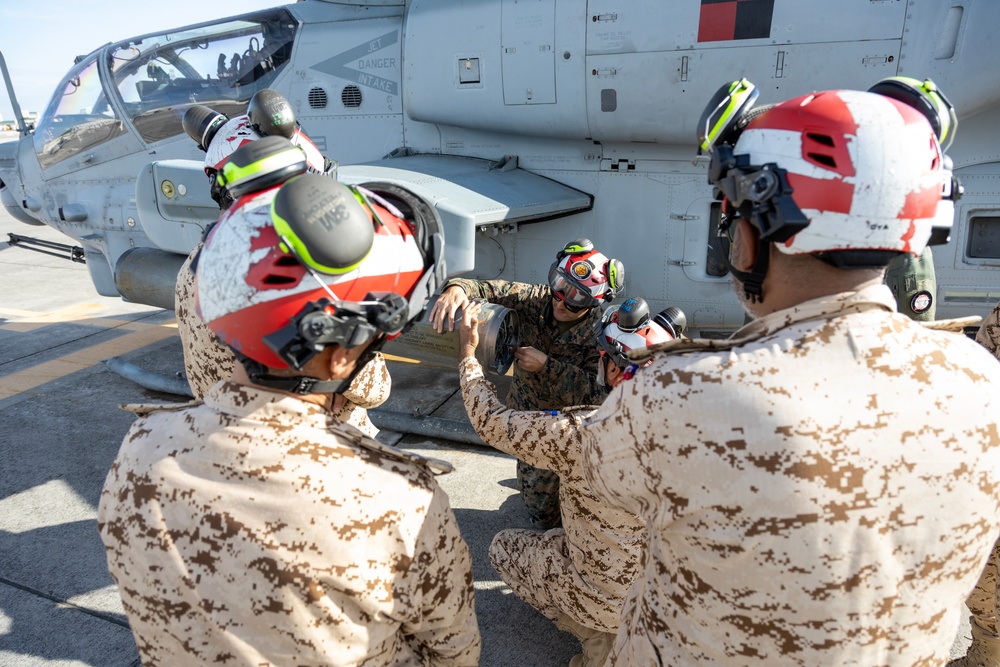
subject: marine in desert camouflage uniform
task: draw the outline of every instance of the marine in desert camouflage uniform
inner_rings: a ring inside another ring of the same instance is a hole
[[[515,529],[500,531],[489,547],[489,560],[514,593],[580,640],[584,651],[569,664],[575,667],[599,667],[603,665],[618,627],[624,598],[638,571],[643,522],[636,516],[609,505],[591,491],[582,474],[579,429],[581,419],[594,411],[594,407],[571,408],[552,415],[550,411],[516,411],[504,406],[476,358],[478,304],[464,308],[461,330],[460,382],[466,410],[476,431],[485,442],[534,466],[554,471],[561,478],[559,493],[563,527],[546,531]],[[627,331],[618,330],[617,319],[606,327],[598,327],[597,336],[610,339],[619,352],[638,341],[643,345],[669,340],[672,335],[649,321],[647,307],[645,320]],[[611,385],[620,380],[624,369],[607,355],[602,355],[601,371]],[[591,344],[598,347],[592,333]],[[617,342],[626,339],[626,347]]]
[[[216,383],[202,401],[180,406],[136,407],[139,418],[125,439],[102,492],[98,519],[100,532],[144,665],[199,665],[223,663],[254,665],[439,665],[473,667],[479,662],[480,642],[473,602],[471,560],[446,496],[433,477],[442,468],[420,457],[384,446],[335,418],[330,406],[377,344],[417,317],[443,271],[439,227],[428,220],[402,221],[373,201],[366,210],[345,187],[328,178],[306,174],[284,184],[275,199],[275,211],[294,247],[310,247],[308,268],[282,250],[269,215],[230,216],[218,224],[206,243],[197,282],[199,307],[210,329],[223,340],[240,341],[233,381]],[[300,237],[299,230],[317,227],[304,202],[323,210],[349,211],[324,238]],[[376,226],[368,210],[376,211],[383,224]],[[304,317],[317,326],[297,327]]]
[[[610,259],[595,250],[589,240],[580,239],[569,244],[559,253],[550,271],[550,282],[557,286],[490,280],[453,279],[447,282],[431,313],[431,321],[440,333],[446,324],[453,327],[457,310],[468,305],[470,299],[480,298],[513,310],[518,314],[520,345],[516,350],[513,378],[505,403],[514,410],[560,409],[569,406],[598,404],[607,393],[597,376],[598,350],[594,344],[593,328],[601,319],[600,303],[614,299],[624,288],[624,269],[618,260]],[[518,486],[534,526],[545,529],[560,526],[559,495],[559,477],[554,471],[538,468],[518,459],[517,468]],[[570,279],[567,272],[575,266],[580,267],[580,276]]]
[[[246,205],[261,206],[269,205],[278,184],[272,179],[264,179],[266,186],[262,192],[252,187],[236,202],[229,191],[215,182],[216,176],[236,150],[266,136],[283,136],[304,151],[307,169],[317,172],[330,172],[330,164],[304,132],[298,127],[291,107],[281,94],[266,88],[254,95],[248,104],[248,113],[230,119],[206,107],[193,105],[185,114],[183,126],[187,132],[206,152],[205,173],[212,181],[212,193],[223,212]],[[216,382],[230,378],[234,367],[234,358],[229,348],[219,343],[205,325],[195,309],[195,279],[193,267],[202,245],[198,244],[189,255],[178,273],[175,288],[175,311],[182,348],[187,381],[196,399],[201,399]],[[380,352],[365,367],[338,403],[337,419],[355,426],[373,438],[379,433],[368,417],[367,409],[379,406],[388,399],[391,381],[383,356]]]
[[[195,276],[189,265],[199,249],[195,250],[183,264],[178,274],[175,292],[175,314],[182,346],[186,377],[196,399],[202,399],[214,384],[231,377],[235,362],[232,350],[220,343],[198,315],[195,306]],[[379,352],[368,362],[343,395],[340,407],[334,414],[335,419],[353,425],[370,437],[376,437],[379,431],[369,418],[367,410],[381,405],[388,399],[391,387],[391,380],[383,353]]]
[[[934,228],[946,233],[953,218],[952,201],[941,197],[952,182],[924,117],[900,102],[870,93],[827,91],[791,100],[750,118],[742,133],[711,132],[704,145],[713,153],[709,171],[729,213],[723,229],[731,235],[730,267],[738,291],[755,320],[724,341],[677,341],[650,348],[654,361],[616,389],[581,429],[585,472],[596,493],[647,521],[643,570],[629,594],[609,665],[942,665],[959,625],[961,604],[971,590],[1000,531],[1000,437],[996,424],[1000,372],[981,348],[959,334],[930,330],[898,313],[881,273],[893,250],[919,253]],[[731,113],[750,84],[738,81],[707,109]],[[729,125],[710,116],[706,128]],[[729,122],[740,128],[741,110]]]
[[[1000,667],[1000,627],[997,615],[1000,604],[1000,589],[997,584],[1000,567],[1000,541],[994,546],[983,572],[975,588],[967,601],[971,614],[970,623],[972,634],[972,643],[966,656],[950,663],[949,667]],[[1000,359],[1000,303],[998,303],[983,322],[976,334],[976,341],[984,347],[998,359]]]

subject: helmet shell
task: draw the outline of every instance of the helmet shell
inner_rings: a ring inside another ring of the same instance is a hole
[[[591,247],[583,252],[560,253],[550,268],[549,277],[549,285],[555,295],[571,305],[580,308],[592,308],[604,302],[613,300],[624,288],[624,268],[618,260],[611,259]]]
[[[271,219],[272,201],[282,189],[277,188],[245,198],[242,203],[223,214],[204,245],[196,277],[197,306],[199,314],[220,340],[238,352],[270,368],[288,368],[289,364],[264,343],[264,337],[283,328],[311,302],[331,297],[320,281],[341,301],[363,302],[370,293],[396,293],[408,299],[425,270],[425,261],[410,224],[376,203],[370,204],[383,225],[371,221],[374,230],[371,251],[353,270],[336,275],[311,273],[291,254],[283,250]],[[344,186],[324,176],[306,174],[291,179],[283,188],[306,179],[321,179],[323,187],[340,188]],[[366,208],[364,214],[372,219]]]
[[[642,298],[628,298],[620,306],[609,308],[602,317],[597,334],[599,344],[604,352],[620,367],[625,367],[628,363],[628,351],[675,339],[670,332],[650,318],[648,306]]]
[[[950,175],[943,168],[941,149],[926,118],[920,112],[892,98],[865,92],[839,90],[809,94],[778,104],[750,121],[733,148],[736,156],[749,155],[750,165],[774,164],[786,171],[794,202],[810,222],[807,227],[777,247],[789,255],[853,249],[891,250],[919,254],[927,244],[933,226],[950,226],[953,207],[942,201],[943,186]]]
[[[218,130],[206,150],[205,163],[206,174],[219,170],[236,150],[248,143],[263,138],[252,128],[248,115],[244,114],[229,120]],[[325,160],[321,152],[302,130],[297,128],[290,140],[292,144],[298,146],[304,151],[308,165],[315,170],[322,173],[325,168]]]

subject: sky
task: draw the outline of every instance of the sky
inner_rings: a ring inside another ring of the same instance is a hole
[[[229,3],[213,0],[0,0],[0,52],[4,57],[21,110],[43,112],[58,83],[71,67],[76,56],[87,54],[103,44],[151,32],[170,29],[284,4],[293,0],[236,0]],[[5,85],[0,76],[0,120],[12,120],[14,116]]]

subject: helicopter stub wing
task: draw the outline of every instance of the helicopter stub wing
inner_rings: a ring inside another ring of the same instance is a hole
[[[337,179],[345,183],[387,182],[404,188],[426,201],[437,210],[445,230],[447,267],[449,276],[465,273],[473,270],[475,262],[475,233],[493,226],[510,226],[560,217],[588,210],[592,207],[593,197],[589,194],[518,167],[516,156],[507,156],[497,161],[455,156],[422,154],[391,158],[363,164],[340,166]]]

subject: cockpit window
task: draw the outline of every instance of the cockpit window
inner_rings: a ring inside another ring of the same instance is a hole
[[[126,132],[124,124],[116,115],[104,94],[99,78],[97,58],[93,57],[77,64],[66,77],[50,102],[35,131],[33,140],[36,153],[42,167],[46,168]]]
[[[114,84],[134,125],[145,141],[154,142],[182,133],[181,118],[191,104],[206,105],[231,117],[244,113],[250,97],[260,89],[267,88],[289,61],[297,26],[295,21],[285,10],[273,10],[251,17],[142,39],[109,47],[109,63]]]

